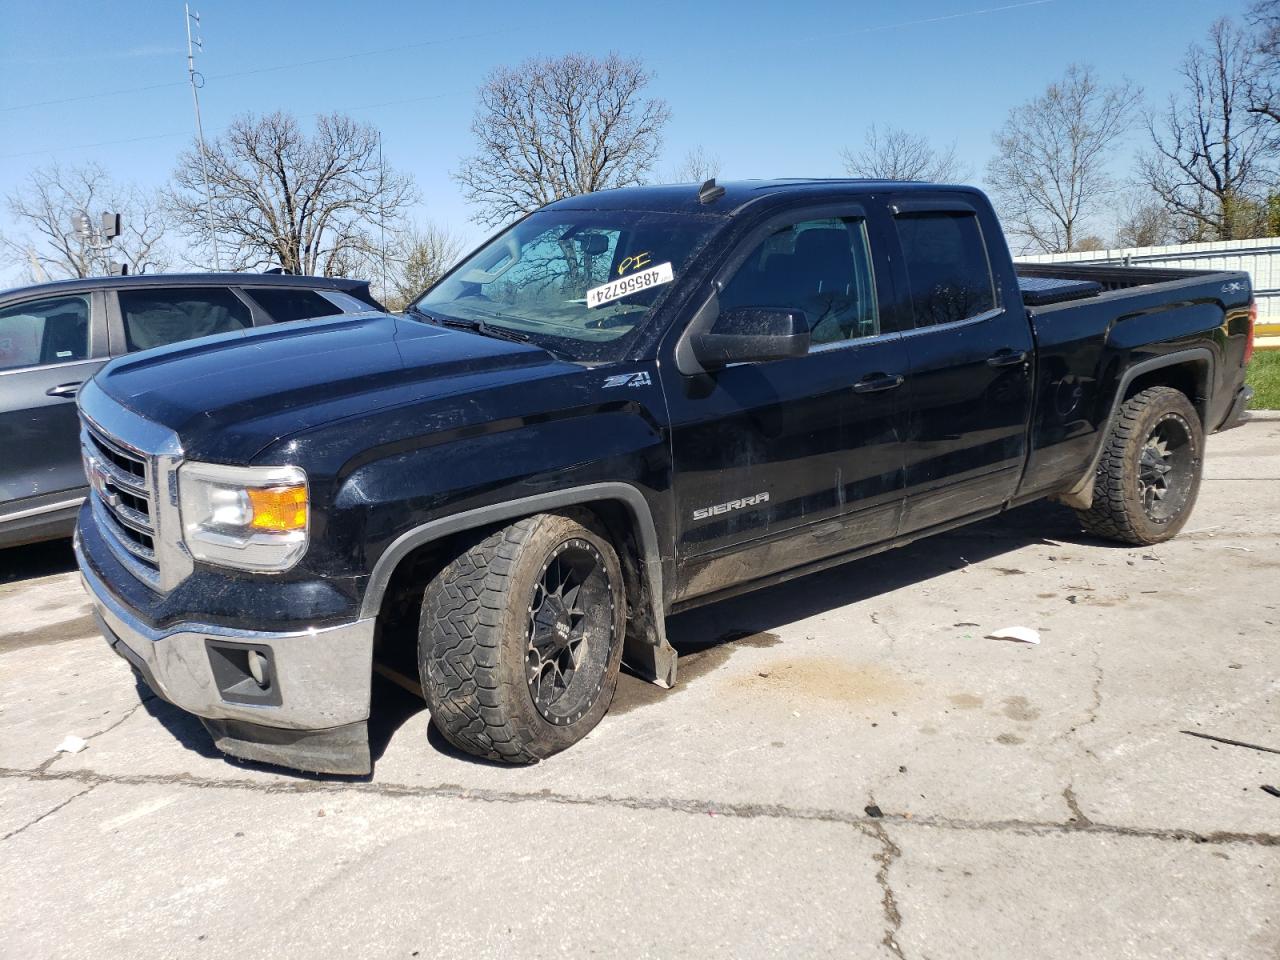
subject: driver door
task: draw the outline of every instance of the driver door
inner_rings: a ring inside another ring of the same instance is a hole
[[[900,524],[905,477],[901,445],[906,415],[902,386],[909,361],[892,317],[886,272],[876,269],[877,229],[860,206],[841,205],[775,218],[747,237],[713,286],[718,293],[704,311],[766,306],[804,310],[813,340],[808,355],[789,359],[734,364],[709,372],[680,372],[681,359],[661,365],[671,418],[679,580],[674,597],[679,602],[894,537]]]

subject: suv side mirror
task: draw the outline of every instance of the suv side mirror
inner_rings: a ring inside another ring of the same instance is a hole
[[[743,307],[722,312],[710,332],[693,335],[690,342],[695,358],[706,370],[717,369],[732,363],[769,361],[804,356],[810,348],[810,332],[805,313],[798,309],[767,307]]]

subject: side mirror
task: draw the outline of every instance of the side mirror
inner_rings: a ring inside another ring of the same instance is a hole
[[[804,311],[797,309],[766,307],[743,307],[722,312],[710,332],[693,335],[690,342],[695,358],[706,370],[717,369],[732,363],[769,361],[804,356],[810,348],[810,332]]]

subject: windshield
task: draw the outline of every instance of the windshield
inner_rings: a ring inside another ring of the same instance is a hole
[[[516,332],[566,358],[589,362],[620,360],[651,313],[721,221],[719,217],[617,210],[599,211],[567,210],[536,212],[497,237],[415,302],[414,307],[445,319],[457,319]]]

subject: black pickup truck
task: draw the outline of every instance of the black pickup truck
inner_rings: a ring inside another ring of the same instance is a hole
[[[371,766],[367,732],[374,660],[414,664],[435,725],[451,743],[482,757],[527,764],[580,740],[607,712],[621,663],[664,687],[675,683],[677,659],[663,632],[667,614],[908,542],[1043,497],[1074,506],[1087,531],[1139,545],[1169,539],[1185,524],[1198,492],[1206,435],[1240,421],[1249,395],[1243,379],[1252,341],[1252,301],[1248,274],[1015,266],[987,198],[973,188],[885,182],[796,180],[620,189],[554,202],[497,235],[398,316],[371,312],[206,338],[112,361],[81,392],[82,446],[92,492],[80,515],[75,549],[106,638],[160,696],[201,717],[225,753],[317,772],[365,773]]]

